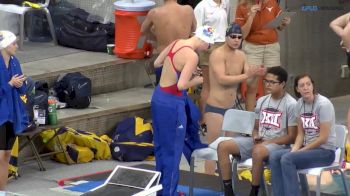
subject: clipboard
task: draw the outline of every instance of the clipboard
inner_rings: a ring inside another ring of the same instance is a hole
[[[291,17],[295,15],[296,13],[297,12],[283,11],[275,18],[275,19],[271,21],[266,25],[265,26],[264,28],[276,28],[281,24],[282,20],[286,17]]]

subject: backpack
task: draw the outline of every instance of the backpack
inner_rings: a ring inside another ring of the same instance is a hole
[[[74,8],[64,15],[61,23],[61,27],[58,29],[57,36],[58,41],[60,45],[81,49],[91,51],[106,52],[106,45],[114,42],[114,23],[103,24],[97,21],[90,21],[89,13],[82,9],[78,8]]]
[[[145,160],[148,156],[153,155],[154,148],[153,143],[153,135],[151,125],[150,123],[144,123],[144,119],[137,117],[131,117],[133,118],[128,118],[119,123],[118,124],[116,129],[112,137],[113,141],[110,145],[111,153],[113,159],[120,161],[141,161]]]
[[[37,81],[35,82],[32,78],[28,77],[26,81],[26,92],[25,94],[21,96],[21,98],[24,103],[25,107],[29,120],[30,123],[33,123],[35,119],[36,120],[38,124],[44,125],[48,124],[48,83],[45,81]]]
[[[47,125],[48,123],[48,95],[46,92],[37,90],[36,89],[33,104],[33,119],[40,125]]]
[[[73,73],[69,73],[63,76],[64,77],[59,77],[55,84],[54,83],[54,88],[56,92],[60,102],[66,102],[69,107],[76,108],[86,108],[90,105],[91,99],[91,90],[92,86],[91,84],[91,80],[83,75],[79,72],[75,72]]]

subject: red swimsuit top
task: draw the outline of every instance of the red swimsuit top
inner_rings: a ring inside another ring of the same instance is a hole
[[[170,59],[172,66],[176,72],[177,76],[177,80],[179,79],[181,72],[177,70],[175,66],[174,65],[173,59],[176,53],[183,48],[188,47],[192,49],[192,47],[190,46],[183,46],[178,49],[174,52],[172,52],[173,49],[178,40],[176,40],[169,51],[167,55]],[[170,94],[178,96],[182,96],[182,92],[178,90],[177,83],[174,84],[170,86],[165,87],[161,87],[160,85],[160,89],[165,92],[170,93]]]

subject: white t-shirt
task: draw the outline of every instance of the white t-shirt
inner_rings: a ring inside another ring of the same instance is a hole
[[[215,30],[215,34],[214,41],[217,42],[225,42],[226,28],[227,30],[228,25],[228,21],[227,17],[229,12],[230,12],[229,0],[222,0],[220,5],[219,5],[213,0],[203,0],[195,7],[194,12],[197,23],[197,27],[201,26],[208,25],[214,28]]]

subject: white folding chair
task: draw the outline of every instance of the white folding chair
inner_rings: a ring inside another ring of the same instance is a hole
[[[255,113],[247,111],[232,109],[230,109],[225,112],[222,127],[222,131],[238,133],[247,134],[251,134],[254,127],[255,121]],[[232,138],[230,137],[220,137],[209,145],[209,147],[195,150],[191,155],[190,172],[191,179],[190,186],[190,191],[189,189],[190,196],[193,196],[194,176],[194,165],[195,159],[209,160],[213,160],[218,161],[217,152],[217,147],[220,142],[227,140]]]
[[[320,195],[321,176],[323,171],[327,171],[336,170],[340,172],[342,177],[342,180],[344,187],[346,195],[350,195],[347,187],[346,184],[345,176],[342,170],[342,165],[344,158],[345,152],[345,148],[347,137],[348,132],[347,128],[343,125],[337,125],[335,126],[336,136],[336,148],[337,146],[335,161],[329,166],[312,168],[308,169],[298,170],[301,185],[304,191],[306,191],[309,196],[310,194],[307,182],[306,174],[318,176],[317,177],[316,196],[320,196],[321,194]]]
[[[49,24],[50,31],[54,44],[57,45],[57,41],[53,24],[50,12],[49,12],[48,8],[50,1],[51,0],[45,0],[45,4],[40,4],[42,8],[37,8],[39,9],[28,7],[11,4],[0,4],[0,11],[17,14],[21,15],[20,16],[20,25],[19,30],[20,28],[20,33],[19,48],[23,48],[23,42],[25,38],[24,25],[25,18],[25,14],[28,12],[35,11],[41,11],[45,13],[47,20]]]
[[[236,133],[242,134],[251,135],[254,128],[255,122],[255,113],[253,112],[243,111],[239,110],[237,111],[227,111],[227,119],[225,122],[226,114],[225,115],[225,116],[223,125],[222,130],[226,131],[230,131]],[[241,167],[252,168],[252,158],[246,160],[242,162],[238,161],[235,156],[231,156],[232,164],[232,182],[233,190],[235,190],[235,183],[237,180],[238,172],[238,167]],[[217,145],[222,141],[227,140],[227,137],[220,137],[209,146],[216,149],[217,149]],[[265,182],[264,175],[262,175],[262,187],[264,186],[267,195],[269,195],[268,189]]]

